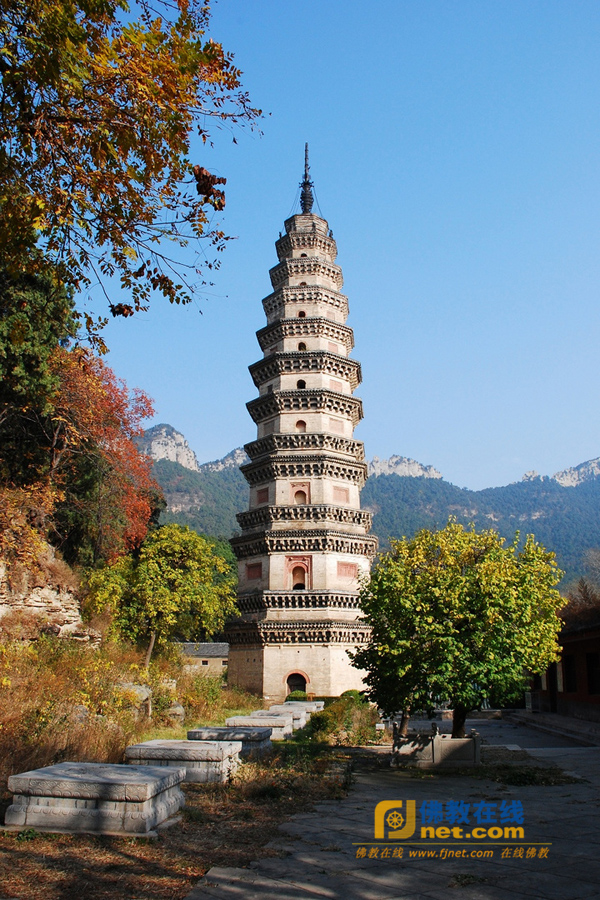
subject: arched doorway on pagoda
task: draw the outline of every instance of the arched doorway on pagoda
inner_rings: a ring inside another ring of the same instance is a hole
[[[309,680],[307,674],[297,671],[289,673],[285,681],[288,695],[289,694],[295,691],[299,691],[306,692],[306,688]]]

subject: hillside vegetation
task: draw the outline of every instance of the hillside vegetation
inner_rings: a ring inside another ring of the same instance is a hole
[[[524,535],[534,533],[537,540],[556,553],[560,567],[566,572],[565,581],[571,581],[583,574],[583,558],[587,550],[600,546],[600,478],[591,479],[573,487],[565,487],[550,478],[537,478],[501,487],[475,491],[460,488],[441,479],[388,475],[370,476],[362,492],[362,506],[374,512],[373,531],[379,538],[381,547],[388,547],[390,537],[412,536],[421,528],[440,529],[452,514],[462,524],[474,522],[477,528],[495,527],[503,537],[512,539],[517,529]],[[154,464],[153,473],[165,495],[168,505],[164,520],[188,525],[198,531],[227,538],[239,530],[234,514],[248,508],[248,487],[238,468],[211,471],[201,467],[200,473],[193,472],[176,463],[162,460]]]

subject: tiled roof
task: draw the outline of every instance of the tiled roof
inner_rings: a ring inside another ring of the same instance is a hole
[[[188,643],[183,641],[180,645],[184,654],[189,657],[218,658],[228,657],[229,651],[229,644],[224,642]]]

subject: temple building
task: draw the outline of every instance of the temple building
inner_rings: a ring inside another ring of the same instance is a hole
[[[285,233],[275,242],[279,262],[269,271],[273,290],[262,302],[268,323],[256,333],[264,357],[249,367],[259,395],[246,405],[257,428],[257,439],[245,446],[250,462],[240,467],[250,487],[249,511],[237,515],[242,534],[232,541],[239,565],[239,606],[242,616],[228,624],[229,682],[277,701],[298,688],[316,696],[333,696],[362,685],[361,673],[352,667],[348,653],[368,637],[358,609],[359,579],[368,573],[378,540],[369,534],[371,515],[360,509],[360,491],[367,477],[363,445],[352,436],[362,416],[362,402],[353,395],[361,380],[360,364],[349,357],[354,344],[352,330],[347,326],[348,300],[342,293],[342,270],[336,263],[337,248],[327,221],[313,213],[313,195],[306,148],[304,179],[301,184],[301,212],[285,220]]]

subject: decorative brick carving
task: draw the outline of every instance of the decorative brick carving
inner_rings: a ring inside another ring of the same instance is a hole
[[[319,388],[310,390],[279,391],[261,396],[245,404],[256,425],[283,412],[297,411],[308,412],[333,412],[343,416],[347,416],[355,427],[363,416],[361,400],[347,395]]]
[[[275,553],[302,552],[319,553],[332,552],[363,556],[372,560],[376,553],[378,542],[376,537],[367,535],[359,536],[326,530],[294,531],[275,530],[259,534],[237,536],[231,539],[231,545],[238,559]]]
[[[361,463],[364,459],[364,443],[355,440],[336,436],[324,432],[320,433],[280,433],[265,437],[246,444],[244,448],[251,460],[257,460],[261,457],[279,452],[293,450],[328,451],[329,453],[350,456],[355,460]]]
[[[305,258],[285,258],[269,271],[272,286],[276,288],[287,283],[292,277],[313,276],[330,280],[340,290],[343,284],[343,277],[341,268],[336,264],[315,257]]]
[[[296,286],[292,287],[281,288],[263,299],[263,309],[268,317],[279,314],[283,316],[286,305],[293,304],[305,305],[317,302],[331,307],[345,316],[348,316],[348,301],[346,295],[320,287],[310,286]]]
[[[270,479],[327,477],[335,480],[348,481],[362,487],[366,481],[367,473],[366,463],[346,460],[327,455],[311,456],[299,454],[295,456],[280,456],[245,464],[240,468],[250,485],[264,482]]]
[[[257,337],[262,350],[271,348],[271,352],[275,352],[278,343],[286,337],[313,336],[320,336],[333,339],[344,345],[348,354],[354,347],[353,333],[351,328],[321,317],[310,317],[296,318],[283,319],[266,326],[257,332]]]
[[[356,593],[328,592],[307,591],[302,592],[296,591],[265,591],[248,594],[240,594],[238,598],[238,605],[241,613],[255,613],[270,609],[289,610],[311,609],[330,610],[338,609],[353,610],[359,610],[359,598]]]
[[[358,526],[366,531],[370,529],[372,516],[370,512],[363,510],[324,504],[316,505],[312,504],[304,506],[293,505],[289,506],[272,506],[264,507],[237,514],[236,519],[244,531],[256,530],[276,522],[298,522],[327,523]]]
[[[292,232],[284,235],[275,242],[276,250],[279,260],[284,259],[291,255],[294,249],[309,249],[317,252],[327,257],[333,262],[336,258],[337,252],[335,241],[333,239],[317,233],[306,233]]]
[[[249,370],[254,382],[257,387],[278,376],[285,374],[299,374],[316,373],[336,376],[348,381],[352,390],[356,389],[362,378],[360,365],[357,361],[338,355],[335,348],[333,352],[329,350],[314,350],[301,354],[294,352],[278,352],[250,366]],[[339,382],[337,387],[331,386],[331,389],[339,393],[343,385]]]
[[[351,647],[367,642],[370,634],[368,626],[356,623],[332,622],[281,622],[277,621],[267,622],[242,622],[238,620],[228,628],[228,637],[230,644],[260,647],[270,644],[300,644],[304,643],[319,644],[346,644]]]

